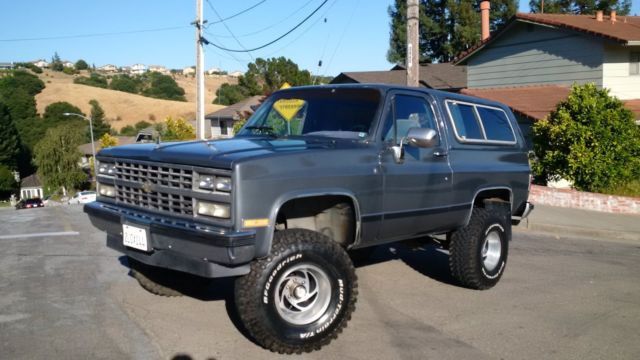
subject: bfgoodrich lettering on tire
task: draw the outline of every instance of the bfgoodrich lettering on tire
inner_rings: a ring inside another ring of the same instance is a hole
[[[250,273],[236,281],[235,292],[235,301],[240,319],[253,338],[264,347],[272,351],[282,353],[301,353],[316,350],[327,344],[345,328],[354,310],[357,296],[357,280],[354,267],[345,251],[328,237],[316,232],[300,229],[275,232],[271,254],[266,258],[257,260],[252,263]]]
[[[487,289],[496,285],[504,272],[506,265],[508,253],[508,245],[511,235],[510,211],[507,203],[487,203],[485,207],[474,207],[469,224],[463,228],[453,232],[450,238],[450,257],[449,261],[452,274],[463,286],[475,289]]]

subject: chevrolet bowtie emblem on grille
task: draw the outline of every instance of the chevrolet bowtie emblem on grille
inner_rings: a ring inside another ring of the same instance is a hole
[[[142,185],[142,191],[146,193],[150,193],[152,190],[152,184],[148,182],[144,182]]]

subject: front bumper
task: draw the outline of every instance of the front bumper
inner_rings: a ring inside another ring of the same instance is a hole
[[[93,226],[107,233],[107,246],[145,264],[176,270],[210,278],[244,275],[249,272],[249,262],[255,257],[255,231],[237,232],[172,218],[103,203],[95,201],[84,205],[84,212],[88,214]],[[124,246],[122,239],[122,223],[132,224],[148,229],[149,252],[142,251]]]

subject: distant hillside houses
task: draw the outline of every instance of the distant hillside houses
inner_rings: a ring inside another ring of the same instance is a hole
[[[50,64],[46,60],[40,59],[39,60],[33,61],[31,63],[40,68],[48,68]]]

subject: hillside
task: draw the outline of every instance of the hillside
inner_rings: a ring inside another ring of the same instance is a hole
[[[74,76],[67,75],[59,72],[45,71],[40,77],[45,83],[46,87],[36,98],[38,111],[41,115],[49,104],[60,101],[66,101],[80,108],[84,113],[89,114],[90,110],[89,100],[94,99],[99,101],[112,127],[118,130],[125,126],[134,124],[142,120],[152,122],[162,121],[168,116],[192,119],[195,115],[195,80],[190,77],[186,78],[181,76],[176,79],[179,85],[185,89],[185,96],[189,102],[183,102],[155,99],[129,93],[76,84],[72,83]],[[216,90],[222,83],[234,81],[236,79],[218,78],[207,78],[205,84],[206,90],[205,113],[212,112],[225,107],[211,104]]]

